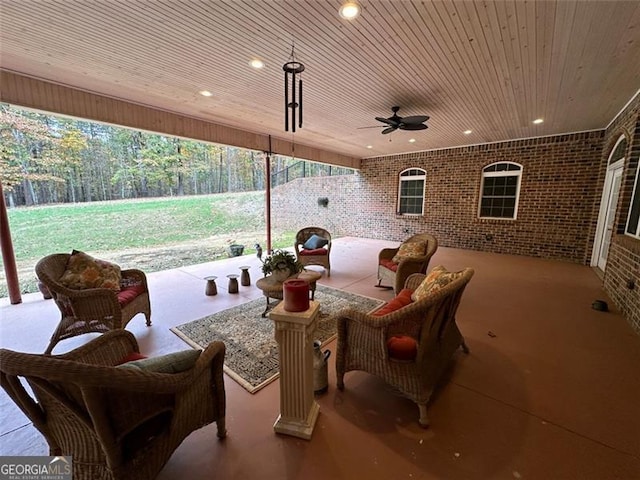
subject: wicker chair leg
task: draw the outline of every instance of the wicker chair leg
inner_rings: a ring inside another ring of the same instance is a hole
[[[220,440],[221,439],[225,438],[227,434],[226,427],[226,422],[224,417],[222,418],[221,418],[216,421],[217,427],[217,436]]]
[[[463,351],[465,354],[469,354],[470,353],[470,349],[468,347],[466,343],[463,338],[461,343],[461,347]]]
[[[144,313],[146,321],[146,326],[150,327],[152,323],[151,322],[150,314]]]
[[[429,420],[427,414],[427,405],[425,404],[418,404],[419,410],[419,422],[420,426],[424,428],[428,428],[429,426]]]

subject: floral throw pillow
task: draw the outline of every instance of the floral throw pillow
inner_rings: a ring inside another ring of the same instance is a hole
[[[435,266],[410,297],[415,302],[426,298],[438,291],[460,276],[461,272],[449,272],[442,266]]]
[[[416,242],[409,242],[401,244],[396,254],[392,260],[395,263],[400,263],[401,260],[405,258],[424,256],[426,251],[427,243],[422,241]]]
[[[94,258],[83,252],[74,250],[69,258],[66,269],[59,281],[68,288],[75,289],[104,288],[108,288],[116,291],[120,291],[121,270],[118,265],[102,260]]]

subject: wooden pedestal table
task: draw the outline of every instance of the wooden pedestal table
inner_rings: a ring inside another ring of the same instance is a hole
[[[308,440],[311,436],[319,413],[319,406],[314,399],[313,370],[313,337],[317,324],[316,320],[320,307],[318,302],[310,301],[310,306],[308,310],[301,312],[286,312],[283,301],[271,310],[268,317],[275,322],[275,338],[279,346],[280,380],[280,414],[274,425],[275,432],[294,436]]]

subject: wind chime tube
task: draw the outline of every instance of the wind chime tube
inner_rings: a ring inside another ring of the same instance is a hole
[[[296,75],[295,71],[293,71],[292,76],[292,100],[291,104],[292,114],[292,132],[296,132]]]
[[[302,127],[303,119],[303,94],[302,83],[302,79],[299,79],[299,110],[298,115],[299,121],[299,125],[300,129]]]
[[[285,87],[285,131],[289,130],[288,122],[289,118],[289,110],[288,91],[289,90],[288,83],[288,73],[285,71],[284,75],[285,79],[285,83],[284,81]]]

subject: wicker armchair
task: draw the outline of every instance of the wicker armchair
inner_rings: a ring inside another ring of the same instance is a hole
[[[397,295],[401,291],[409,275],[416,273],[420,273],[425,274],[431,258],[437,250],[438,244],[437,239],[433,236],[429,234],[416,234],[402,243],[419,242],[426,242],[427,246],[424,255],[415,257],[402,259],[399,263],[395,264],[391,261],[398,252],[400,248],[386,248],[380,251],[378,259],[378,282],[377,286],[388,286],[392,287]]]
[[[331,241],[331,234],[325,229],[318,227],[306,227],[297,232],[294,246],[297,258],[304,266],[311,265],[317,265],[322,266],[326,269],[328,278],[330,275],[330,263]],[[305,248],[304,245],[313,235],[315,235],[327,241],[326,245],[318,248]]]
[[[419,406],[419,423],[424,427],[428,426],[427,404],[438,381],[459,346],[468,354],[468,349],[455,321],[455,314],[464,290],[474,273],[472,269],[466,268],[458,278],[427,298],[417,301],[386,315],[376,316],[348,308],[338,314],[338,334],[336,368],[338,389],[344,390],[344,373],[354,370],[361,370],[380,377],[399,390]],[[398,334],[410,336],[417,342],[417,352],[413,360],[396,360],[389,355],[388,340]],[[405,287],[414,290],[426,276],[421,274],[414,274],[408,278]]]
[[[147,327],[151,325],[150,299],[145,272],[136,269],[122,270],[121,290],[136,288],[142,292],[124,302],[114,290],[103,288],[96,288],[77,290],[68,288],[59,281],[66,269],[70,254],[60,253],[46,256],[37,263],[35,269],[37,276],[49,291],[61,313],[61,320],[53,334],[45,352],[49,354],[58,342],[67,338],[91,332],[103,333],[115,329],[124,329],[129,321],[140,312],[145,315]]]
[[[117,368],[113,366],[133,352],[138,352],[138,345],[132,333],[116,329],[96,338],[83,346],[63,355],[29,354],[0,349],[0,384],[44,436],[49,445],[49,456],[73,456],[73,476],[74,480],[114,479],[131,480],[155,478],[180,443],[193,431],[216,421],[219,438],[225,437],[225,394],[223,377],[224,343],[212,342],[201,354],[192,368],[180,373],[155,373],[134,368]],[[20,377],[27,381],[33,392],[33,397],[25,389]]]

